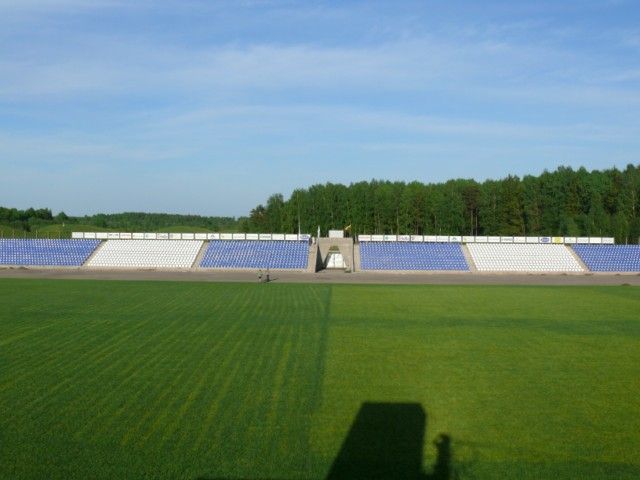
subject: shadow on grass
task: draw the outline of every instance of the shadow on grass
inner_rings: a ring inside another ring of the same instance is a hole
[[[431,474],[424,473],[422,455],[427,423],[427,414],[419,403],[373,403],[367,402],[362,405],[340,450],[325,480],[377,480],[448,480],[452,479],[452,455],[451,438],[445,434],[440,435],[435,443],[437,451],[437,458]],[[225,480],[201,477],[197,480]],[[232,479],[235,480],[257,480],[258,477],[251,479]]]

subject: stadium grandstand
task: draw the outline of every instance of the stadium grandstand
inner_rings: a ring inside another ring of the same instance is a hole
[[[328,255],[336,255],[338,245],[347,260],[345,270],[351,271],[483,273],[500,272],[523,273],[640,273],[640,245],[615,245],[612,238],[540,237],[484,237],[361,235],[357,238],[313,238],[309,235],[273,234],[221,234],[175,233],[169,234],[88,232],[74,234],[72,239],[0,239],[0,265],[7,267],[63,267],[109,269],[170,269],[233,270],[266,269],[314,272],[326,268]]]

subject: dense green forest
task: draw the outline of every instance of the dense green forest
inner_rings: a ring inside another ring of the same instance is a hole
[[[328,183],[295,190],[287,200],[280,194],[271,195],[265,205],[259,205],[251,211],[249,216],[241,218],[145,213],[97,214],[91,216],[71,217],[62,212],[54,216],[49,209],[20,210],[0,207],[0,231],[3,235],[48,236],[65,235],[74,230],[173,231],[199,231],[292,232],[315,233],[319,225],[323,235],[330,229],[351,226],[351,233],[411,234],[614,236],[617,243],[638,243],[640,235],[640,166],[628,165],[624,170],[612,169],[601,171],[561,167],[552,172],[545,171],[539,176],[508,176],[502,179],[479,182],[469,179],[450,180],[444,183],[398,182],[374,180],[345,185]]]
[[[298,225],[303,232],[315,233],[319,225],[324,235],[331,228],[342,228],[351,224],[351,233],[398,234],[512,235],[614,236],[618,243],[637,243],[640,236],[640,166],[628,165],[624,170],[612,169],[601,171],[561,167],[552,172],[546,171],[538,176],[508,176],[500,180],[487,180],[481,183],[466,178],[439,183],[374,181],[353,183],[348,186],[330,183],[297,190],[286,200],[279,194],[272,195],[265,205],[257,205],[248,218],[241,221],[241,230],[263,232],[298,232]]]

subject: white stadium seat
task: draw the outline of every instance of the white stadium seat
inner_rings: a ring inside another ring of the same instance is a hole
[[[88,267],[121,268],[190,268],[194,262],[203,244],[203,241],[185,240],[108,240],[87,263]]]
[[[469,243],[467,247],[478,271],[511,272],[583,272],[584,270],[568,248],[563,245],[535,244],[491,244]]]

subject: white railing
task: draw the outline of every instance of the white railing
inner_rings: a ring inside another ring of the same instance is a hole
[[[108,239],[156,240],[272,240],[295,241],[309,241],[312,237],[308,234],[282,234],[268,233],[270,234],[244,233],[177,233],[123,232],[72,232],[72,238],[81,239]]]
[[[522,244],[526,243],[539,244],[615,244],[614,238],[610,237],[574,237],[552,236],[469,236],[444,235],[358,235],[358,242],[376,241],[396,242],[427,242],[450,243],[495,243]]]

